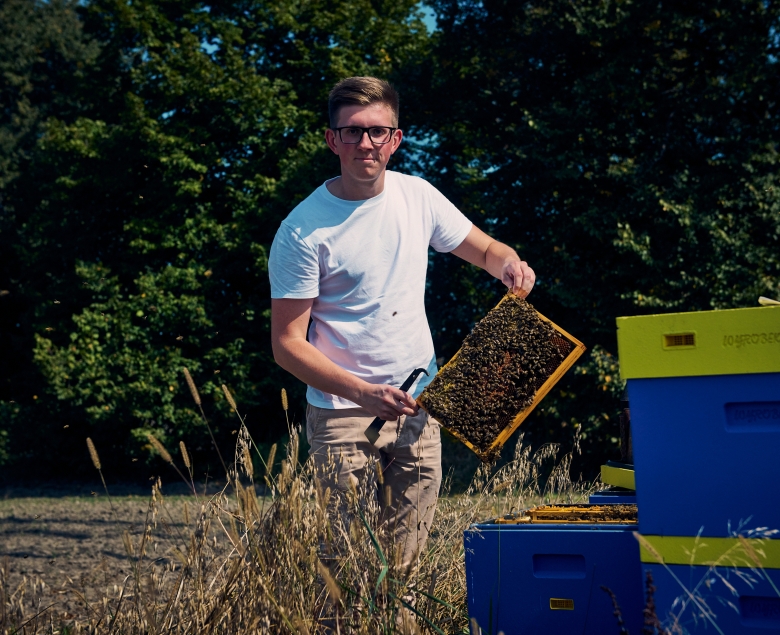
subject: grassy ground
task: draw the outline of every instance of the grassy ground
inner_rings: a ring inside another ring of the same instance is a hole
[[[132,562],[125,549],[122,537],[124,532],[137,537],[143,534],[149,502],[149,496],[130,495],[113,498],[113,513],[105,493],[92,495],[28,496],[8,495],[0,501],[0,559],[8,574],[6,579],[10,588],[17,588],[26,579],[38,578],[46,584],[50,595],[63,605],[63,613],[74,611],[68,589],[82,581],[102,579],[106,584],[113,584],[132,573]],[[189,496],[168,496],[166,502],[172,515],[179,522],[167,522],[169,528],[186,531],[186,524],[182,521],[184,504],[193,507]],[[480,517],[495,517],[505,507],[483,500],[483,512]],[[463,497],[457,495],[441,499],[440,504],[446,511],[464,502]],[[171,560],[162,552],[156,562],[161,563]],[[212,527],[211,538],[220,537]],[[538,501],[529,499],[529,506]]]
[[[491,469],[479,466],[468,490],[451,494],[452,476],[463,479],[462,470],[450,473],[420,565],[410,576],[392,566],[392,546],[380,527],[375,473],[343,495],[320,489],[308,463],[298,463],[295,435],[279,470],[254,475],[248,444],[239,442],[235,472],[228,487],[212,484],[208,493],[182,495],[183,484],[151,483],[151,496],[139,496],[136,490],[112,486],[110,500],[101,487],[61,492],[8,489],[0,503],[0,633],[38,633],[124,632],[311,633],[459,633],[468,630],[461,533],[469,524],[541,502],[583,500],[589,487],[569,481],[570,454],[560,457],[552,446],[533,453],[520,443],[508,461]],[[450,452],[448,460],[458,465],[458,455]]]
[[[52,597],[68,596],[67,589],[76,581],[100,575],[113,581],[121,580],[132,571],[122,538],[123,532],[139,537],[143,532],[149,505],[150,486],[145,488],[134,484],[112,484],[108,487],[115,514],[100,481],[88,485],[48,483],[36,486],[9,486],[0,492],[0,565],[8,570],[7,580],[11,588],[17,588],[25,578],[39,577],[47,586]],[[454,441],[445,441],[443,471],[450,475],[451,491],[462,492],[466,490],[479,464],[478,458],[464,446]],[[168,522],[170,527],[184,531],[183,506],[192,503],[192,497],[182,483],[170,483],[163,486],[170,514],[180,522]],[[60,603],[68,604],[62,612],[71,613],[73,608],[67,597],[59,597]],[[208,485],[208,494],[213,495],[221,489],[217,483]],[[204,484],[197,484],[197,491],[204,492]],[[486,509],[485,514],[490,515],[492,510]]]

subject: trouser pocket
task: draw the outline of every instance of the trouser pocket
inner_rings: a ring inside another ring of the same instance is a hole
[[[306,427],[307,439],[310,446],[312,445],[319,430],[320,424],[323,414],[323,409],[307,403],[306,416]]]
[[[429,416],[424,410],[420,409],[417,415],[413,417],[406,416],[397,441],[395,445],[398,448],[412,446],[425,434],[428,426]]]

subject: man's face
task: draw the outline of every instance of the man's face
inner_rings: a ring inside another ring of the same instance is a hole
[[[352,181],[371,182],[380,177],[392,155],[399,146],[402,138],[401,130],[394,131],[389,142],[382,144],[375,144],[369,138],[368,134],[364,134],[358,144],[347,144],[342,142],[337,132],[329,128],[326,132],[326,141],[333,152],[338,155],[340,160],[342,177]],[[366,106],[356,105],[343,106],[339,111],[336,127],[345,127],[352,126],[364,128],[375,126],[394,127],[392,110],[382,102]]]

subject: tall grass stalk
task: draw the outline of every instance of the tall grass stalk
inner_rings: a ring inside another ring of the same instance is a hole
[[[215,438],[212,430],[202,406],[202,401],[193,379],[189,371],[186,367],[182,367],[182,371],[194,401],[199,410],[202,419],[206,426],[212,441],[214,447],[217,453],[221,463],[226,473],[228,473],[228,469]]]
[[[117,514],[110,496],[102,470],[102,465],[95,446],[91,438],[87,436],[86,442],[92,463],[99,473],[109,504],[109,506],[116,521],[118,521]]]

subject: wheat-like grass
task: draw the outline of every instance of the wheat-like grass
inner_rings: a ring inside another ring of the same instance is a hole
[[[92,463],[98,472],[105,492],[108,499],[110,508],[115,518],[118,522],[118,518],[103,474],[100,459],[95,446],[90,437],[87,437],[86,442]]]
[[[266,463],[266,477],[269,478],[271,477],[273,470],[273,465],[275,460],[277,449],[277,445],[275,442],[271,447],[269,451],[268,457]]]
[[[188,470],[192,470],[192,467],[188,453],[185,445],[183,441],[180,441],[179,444],[180,448],[180,452],[182,456],[183,461]]]
[[[101,463],[97,451],[91,438],[87,437],[86,442],[92,462],[95,468],[100,471],[101,469]]]
[[[173,458],[160,441],[151,433],[147,433],[147,438],[151,444],[158,453],[164,460],[170,464],[173,464]]]
[[[243,460],[243,464],[246,471],[248,477],[252,480],[254,473],[253,464],[252,460],[251,455],[247,446],[243,446],[242,450]]]
[[[462,534],[465,527],[523,503],[572,498],[582,489],[566,480],[564,470],[549,470],[549,463],[556,460],[558,448],[546,447],[536,453],[520,442],[512,460],[500,469],[480,468],[469,491],[451,497],[445,487],[419,567],[408,575],[395,565],[392,533],[382,521],[377,492],[389,489],[380,464],[373,462],[345,492],[322,485],[311,462],[298,462],[298,434],[293,427],[286,444],[273,444],[265,458],[266,493],[260,506],[254,484],[243,484],[235,467],[225,489],[209,497],[199,497],[177,508],[163,495],[161,482],[155,480],[145,521],[136,533],[122,525],[116,532],[132,567],[128,577],[116,576],[116,586],[107,585],[105,576],[73,584],[67,588],[81,603],[71,618],[56,604],[35,618],[43,599],[43,587],[0,597],[0,632],[50,633],[54,631],[75,633],[207,633],[238,635],[288,633],[370,635],[377,633],[462,633],[468,628]],[[248,432],[242,424],[235,453],[249,479],[254,477]],[[162,458],[176,467],[161,441],[150,434],[149,443]],[[179,445],[185,465],[191,469],[191,458],[183,442]],[[93,444],[87,443],[96,468],[100,463]],[[7,577],[0,566],[0,589],[6,588]],[[335,471],[336,456],[325,469]],[[544,475],[554,473],[549,483]]]
[[[160,440],[151,433],[149,431],[146,435],[149,442],[154,449],[168,464],[172,466],[184,482],[189,485],[193,494],[197,495],[194,483],[192,477],[191,466],[189,462],[189,457],[183,442],[180,442],[180,449],[185,460],[185,464],[190,472],[190,476],[189,481],[174,462],[172,457]]]
[[[340,601],[342,593],[340,588],[332,576],[329,569],[319,560],[317,562],[317,567],[320,574],[323,578],[330,597],[336,602]]]
[[[202,406],[201,398],[198,391],[193,379],[187,367],[183,367],[182,371],[185,377],[186,382],[188,386],[194,401],[198,407]]]
[[[225,384],[222,384],[221,387],[226,399],[232,410],[237,412],[237,405],[233,396],[228,388]]]

